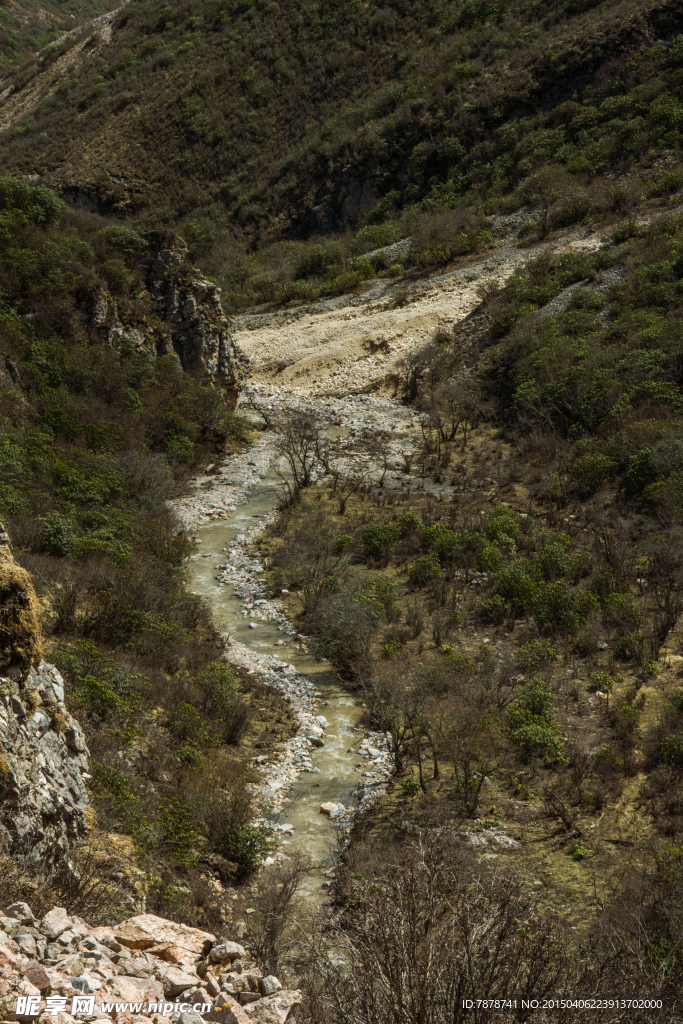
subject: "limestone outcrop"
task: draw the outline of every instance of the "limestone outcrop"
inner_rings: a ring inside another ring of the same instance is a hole
[[[157,251],[152,259],[148,277],[148,288],[155,314],[149,323],[125,323],[120,320],[116,302],[104,291],[98,294],[93,305],[92,322],[110,344],[119,344],[123,341],[133,342],[137,350],[157,356],[172,355],[178,360],[184,371],[223,391],[226,403],[231,409],[236,406],[240,381],[245,372],[247,362],[233,343],[228,319],[222,309],[220,298],[221,289],[203,277],[187,260],[187,247],[181,239],[176,239],[172,244]]]
[[[15,563],[4,528],[0,523],[0,850],[20,859],[27,867],[39,863],[47,867],[66,859],[70,848],[86,830],[85,812],[88,802],[85,784],[88,754],[82,730],[65,708],[63,681],[57,669],[42,661],[37,599],[27,572]]]

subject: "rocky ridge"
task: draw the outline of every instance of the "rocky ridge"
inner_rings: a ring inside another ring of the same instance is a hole
[[[298,990],[285,990],[276,976],[264,976],[240,943],[217,940],[215,935],[146,913],[112,926],[91,927],[79,917],[69,915],[64,908],[54,907],[38,921],[27,903],[19,902],[8,906],[0,916],[0,1018],[4,1021],[39,1021],[44,1024],[57,1019],[58,1024],[69,1024],[78,1018],[109,1024],[112,1018],[140,1024],[153,1024],[170,1021],[174,1024],[201,1024],[205,1020],[236,1024],[284,1024],[301,999]],[[90,1004],[77,1006],[72,1000],[90,996]]]
[[[238,388],[248,362],[233,343],[228,320],[221,307],[220,289],[187,261],[187,247],[181,239],[176,239],[172,244],[157,251],[152,259],[148,277],[149,294],[154,307],[156,323],[122,322],[116,301],[103,290],[97,295],[92,314],[92,324],[104,342],[117,346],[125,341],[133,344],[136,350],[155,356],[170,355],[178,360],[183,370],[210,385],[222,389],[228,407],[234,408],[237,402]]]
[[[88,752],[80,725],[67,712],[64,702],[64,683],[57,669],[42,660],[37,614],[37,599],[28,575],[13,559],[7,535],[0,523],[0,844],[10,856],[21,859],[28,868],[35,865],[53,866],[61,862],[68,868],[68,851],[86,830]]]

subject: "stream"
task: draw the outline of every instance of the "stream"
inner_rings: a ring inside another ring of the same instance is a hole
[[[264,862],[267,867],[297,849],[309,856],[315,867],[306,880],[304,894],[314,904],[325,902],[340,829],[347,828],[356,808],[368,806],[384,792],[392,768],[385,736],[360,728],[362,709],[343,687],[331,663],[316,661],[306,650],[306,644],[287,619],[281,602],[267,592],[264,568],[251,544],[277,516],[278,490],[285,467],[277,451],[277,436],[273,430],[260,430],[244,449],[189,483],[187,494],[170,503],[188,533],[198,544],[188,563],[189,589],[207,599],[215,624],[226,640],[226,660],[280,690],[289,701],[299,721],[298,733],[267,754],[259,754],[252,760],[262,780],[257,795],[261,822],[272,824],[280,838],[279,850]],[[315,411],[326,435],[351,439],[365,431],[383,437],[383,468],[372,470],[381,474],[383,488],[424,487],[424,482],[405,468],[405,452],[413,448],[420,431],[415,412],[381,396],[349,395],[342,398],[303,398],[293,392],[261,385],[258,396],[265,408],[285,417],[296,411]],[[355,449],[350,448],[349,460],[358,465]],[[322,804],[328,804],[331,814],[321,813]]]
[[[304,883],[303,894],[311,902],[322,902],[325,898],[323,873],[333,865],[336,846],[336,830],[329,817],[320,811],[321,804],[329,801],[348,809],[355,801],[351,794],[358,789],[358,754],[349,750],[358,748],[361,737],[371,735],[355,730],[363,711],[352,696],[342,688],[335,670],[328,662],[316,660],[302,649],[302,644],[280,620],[250,618],[243,608],[245,591],[254,593],[257,599],[264,599],[266,593],[253,588],[261,569],[258,559],[245,550],[247,533],[259,532],[264,518],[270,517],[277,505],[275,487],[279,479],[271,467],[246,496],[246,501],[222,519],[209,522],[197,528],[198,552],[190,557],[188,576],[191,590],[203,596],[209,604],[216,626],[230,637],[229,660],[245,666],[250,664],[249,652],[268,660],[273,658],[292,667],[305,678],[294,676],[303,695],[288,694],[295,704],[317,715],[323,715],[328,723],[324,730],[324,747],[310,749],[307,741],[301,738],[304,751],[300,756],[309,758],[313,769],[297,772],[282,810],[275,807],[267,817],[281,827],[291,825],[293,829],[282,832],[283,844],[280,848],[284,854],[298,849],[309,856],[315,867]],[[225,583],[218,575],[218,567],[226,564],[226,553],[240,548],[240,566],[251,561],[250,584]],[[276,793],[266,785],[263,791]],[[261,675],[257,661],[255,670]]]

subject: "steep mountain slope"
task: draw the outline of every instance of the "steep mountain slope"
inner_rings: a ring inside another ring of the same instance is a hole
[[[37,52],[68,32],[115,6],[105,0],[88,0],[84,3],[67,0],[47,0],[46,4],[28,0],[18,4],[15,0],[5,0],[0,6],[0,75],[4,76],[11,69],[13,77],[17,72],[19,67],[30,58],[35,58]],[[0,80],[0,94],[6,84]]]
[[[44,96],[28,122],[14,124],[1,156],[4,171],[41,174],[48,183],[97,208],[140,214],[147,223],[180,223],[193,251],[210,250],[233,238],[253,246],[297,233],[326,232],[356,225],[370,213],[381,222],[400,209],[422,203],[430,207],[489,200],[507,194],[545,162],[559,163],[584,184],[595,175],[621,170],[652,148],[674,145],[678,114],[680,47],[670,43],[682,24],[680,4],[649,0],[608,0],[595,4],[557,3],[540,9],[524,0],[505,6],[487,2],[367,3],[271,4],[265,0],[171,4],[152,0],[121,11],[109,44],[83,53],[77,71]]]

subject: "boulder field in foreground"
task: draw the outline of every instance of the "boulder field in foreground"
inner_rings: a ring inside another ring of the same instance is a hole
[[[110,1024],[112,1018],[143,1024],[170,1021],[174,1024],[202,1024],[202,1020],[238,1024],[284,1024],[300,1001],[298,991],[285,991],[276,976],[263,976],[239,943],[228,941],[217,943],[215,935],[149,914],[138,915],[114,927],[89,927],[81,918],[69,916],[63,908],[55,907],[37,921],[27,903],[14,903],[0,914],[0,1021],[11,1021],[68,1024],[79,1019]],[[80,1012],[73,1004],[74,997],[91,996],[94,1007]],[[114,1003],[142,1004],[131,1008],[115,1007]],[[23,1013],[16,1012],[18,998],[23,997]],[[191,1009],[200,1006],[203,1012]]]

